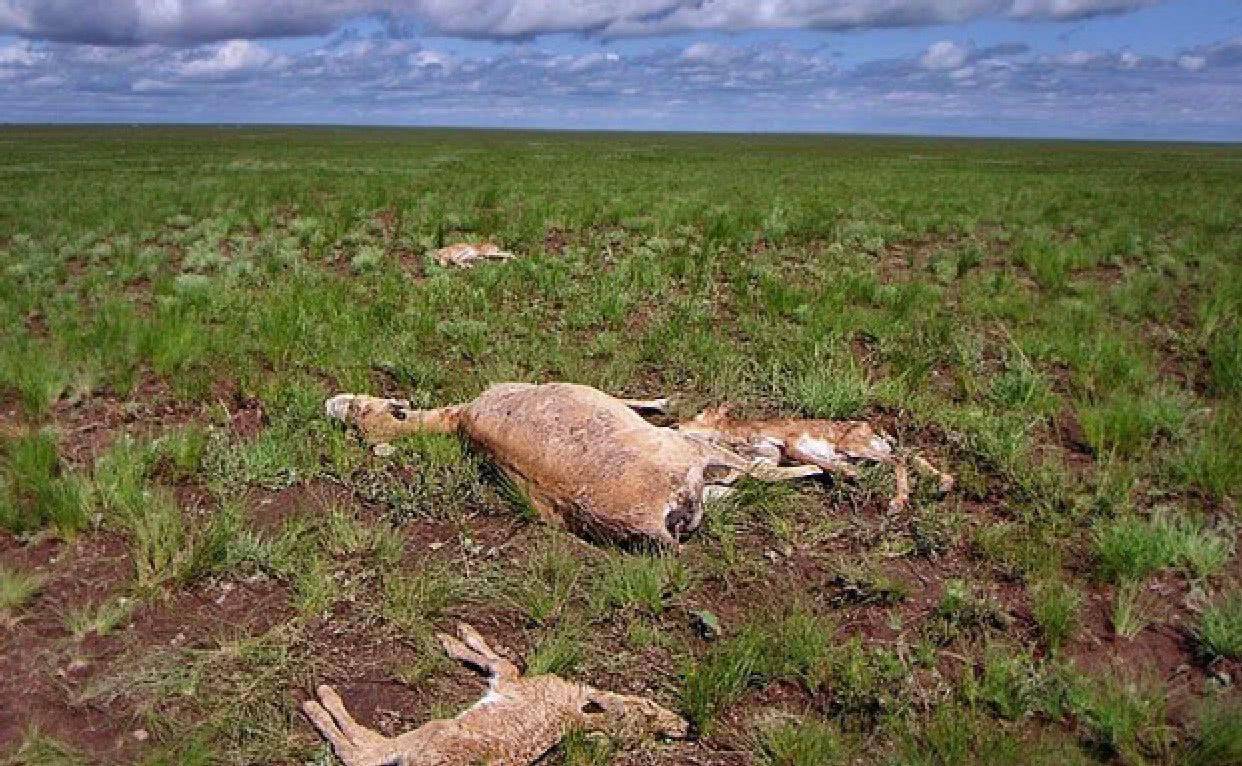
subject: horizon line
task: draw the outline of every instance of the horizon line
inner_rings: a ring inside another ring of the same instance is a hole
[[[419,130],[448,130],[486,132],[656,135],[711,136],[737,136],[877,138],[949,140],[1004,141],[1130,144],[1185,144],[1232,147],[1242,145],[1242,138],[1234,140],[1225,139],[1154,137],[1146,138],[1090,137],[1061,134],[953,133],[916,133],[897,131],[852,131],[718,130],[663,128],[577,128],[573,127],[449,124],[370,123],[364,122],[317,122],[169,121],[126,120],[29,122],[0,120],[0,129],[27,128],[211,128],[222,129],[265,128]]]

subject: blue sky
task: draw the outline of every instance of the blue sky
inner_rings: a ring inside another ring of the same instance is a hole
[[[1242,0],[573,0],[0,0],[0,122],[268,122],[683,130],[871,132],[1138,139],[1242,140]]]

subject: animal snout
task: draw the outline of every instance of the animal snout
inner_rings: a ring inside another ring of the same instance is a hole
[[[695,531],[700,526],[703,512],[701,499],[692,497],[684,497],[670,507],[665,517],[665,528],[675,541],[680,541]]]

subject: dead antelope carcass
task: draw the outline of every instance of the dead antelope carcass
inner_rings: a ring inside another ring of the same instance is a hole
[[[523,677],[513,664],[496,653],[472,627],[463,624],[458,626],[458,638],[440,634],[439,640],[449,656],[485,672],[490,678],[489,690],[477,703],[453,719],[431,721],[406,734],[390,738],[360,725],[345,709],[340,696],[327,685],[317,688],[318,700],[305,702],[303,709],[317,730],[329,742],[338,758],[347,766],[473,766],[480,763],[495,766],[527,766],[536,762],[572,730],[604,732],[624,740],[656,735],[679,738],[687,736],[689,726],[683,718],[648,699],[612,693],[550,675]]]
[[[515,258],[515,254],[503,250],[491,243],[459,243],[440,248],[432,253],[440,267],[470,268],[481,262],[491,260],[509,260]]]
[[[402,436],[423,432],[457,433],[492,460],[529,497],[536,510],[548,521],[564,524],[580,534],[625,543],[653,543],[672,546],[700,525],[704,499],[724,495],[742,475],[768,481],[804,477],[828,471],[849,475],[855,461],[893,464],[897,477],[896,509],[909,500],[905,463],[895,455],[891,443],[864,422],[810,420],[734,421],[722,410],[711,411],[676,427],[656,427],[639,416],[638,410],[659,407],[662,401],[620,400],[588,386],[562,383],[534,384],[508,383],[492,386],[470,403],[428,410],[414,409],[408,401],[342,393],[326,401],[327,415],[352,425],[370,442],[386,442]],[[919,458],[914,465],[937,475],[946,491],[953,481]]]

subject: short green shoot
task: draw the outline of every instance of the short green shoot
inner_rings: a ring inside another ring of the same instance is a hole
[[[43,584],[43,577],[37,573],[27,572],[0,564],[0,625],[12,627],[18,619],[17,614],[36,596]]]
[[[553,536],[528,559],[525,573],[513,583],[511,599],[524,611],[531,623],[544,624],[558,617],[572,597],[581,578],[584,566],[569,542],[558,536]]]
[[[1032,587],[1032,614],[1039,625],[1050,650],[1054,653],[1058,652],[1063,643],[1073,635],[1078,625],[1078,611],[1081,600],[1080,593],[1064,582],[1057,580],[1049,580]]]
[[[653,615],[660,615],[676,597],[690,587],[692,575],[681,559],[670,555],[627,554],[615,553],[606,560],[596,574],[591,599],[596,611],[609,610],[636,610]]]
[[[424,629],[451,606],[464,600],[470,592],[465,578],[451,571],[444,565],[428,561],[420,571],[393,575],[386,580],[383,612],[385,617],[401,628],[411,630]]]
[[[1155,617],[1155,607],[1151,599],[1147,597],[1145,589],[1140,582],[1124,582],[1116,588],[1111,615],[1111,622],[1114,632],[1119,637],[1131,641],[1144,630]]]
[[[1114,756],[1126,763],[1145,763],[1147,758],[1161,759],[1169,753],[1171,731],[1165,721],[1166,700],[1163,693],[1155,683],[1143,677],[1109,676],[1081,687],[1074,707],[1084,728],[1087,740],[1104,755]]]
[[[54,434],[41,431],[9,441],[0,474],[0,527],[15,533],[29,533],[50,525],[63,536],[71,535],[87,526],[89,513],[89,494],[84,481],[79,476],[62,470]]]
[[[538,642],[527,661],[527,675],[551,674],[562,675],[570,673],[577,669],[584,657],[585,649],[582,629],[576,624],[563,624]]]
[[[131,598],[121,596],[105,600],[96,606],[88,605],[67,611],[64,617],[65,627],[75,641],[80,641],[92,634],[102,637],[109,635],[128,620],[137,603]]]

